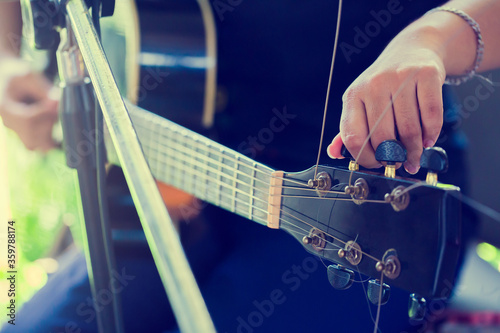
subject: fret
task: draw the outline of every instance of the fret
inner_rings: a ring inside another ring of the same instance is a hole
[[[218,154],[219,158],[218,170],[218,174],[219,180],[218,178],[219,186],[218,205],[219,206],[221,206],[222,194],[222,182],[223,164],[223,155],[221,151],[221,154]]]
[[[168,154],[164,154],[164,158],[163,159],[166,164],[164,168],[161,173],[163,175],[167,178],[165,179],[173,178],[175,170],[172,158],[172,156]],[[167,131],[163,130],[162,133],[164,135],[168,138],[168,142],[172,142],[172,132]],[[159,150],[157,153],[160,157],[162,155]],[[157,138],[160,146],[161,144],[159,138]]]
[[[176,151],[175,149],[172,149],[171,155],[169,157],[172,166],[171,169],[170,177],[172,177],[172,183],[175,187],[179,187],[181,184],[181,174],[182,166],[181,164],[177,162]],[[166,142],[167,146],[171,143],[172,145],[176,145],[176,141],[177,131],[167,131],[167,133],[168,141]],[[159,150],[160,154],[161,150]],[[159,142],[161,142],[160,139]]]
[[[239,158],[240,157],[236,156],[236,160],[235,165],[233,169],[233,192],[232,190],[233,198],[236,199],[232,201],[232,205],[231,210],[232,211],[234,212],[236,209],[236,202],[237,196],[236,192],[237,180],[237,175],[236,171],[238,170],[239,166]]]
[[[251,193],[249,196],[249,208],[248,219],[251,220],[253,219],[253,214],[255,194],[255,182],[257,167],[257,163],[254,162],[253,164],[253,168],[251,180],[251,184],[250,189]]]
[[[234,188],[233,183],[235,182],[233,178],[230,174],[231,172],[234,173],[234,168],[235,162],[231,158],[226,156],[230,154],[230,151],[226,151],[221,149],[223,157],[222,169],[225,177],[221,180],[227,186],[222,187],[222,191],[229,194],[228,199],[226,203],[226,208],[232,212],[236,212],[236,204],[234,195]]]
[[[159,124],[154,124],[151,131],[151,136],[154,137],[153,133],[155,132],[160,133],[161,131],[161,125]],[[160,174],[162,169],[161,170],[160,158],[157,158],[155,163],[154,168],[158,174]],[[157,151],[160,151],[159,147],[160,143],[160,139],[159,141],[158,138],[154,138],[157,140],[153,141],[156,143],[157,147]],[[155,130],[155,131],[153,130],[154,128]]]
[[[195,152],[196,152],[194,157],[197,164],[199,170],[203,170],[204,176],[198,179],[196,188],[198,188],[197,192],[204,201],[209,196],[208,191],[203,188],[208,189],[210,185],[209,181],[210,177],[210,164],[205,165],[203,161],[206,157],[206,150],[199,140],[198,141],[198,137],[195,141]]]
[[[183,131],[182,136],[185,143],[185,146],[187,151],[191,151],[191,154],[186,154],[188,155],[188,159],[186,161],[186,169],[184,172],[189,180],[189,182],[187,181],[186,185],[191,189],[192,193],[196,193],[196,187],[195,189],[197,169],[196,163],[193,158],[195,152],[193,148],[193,144],[192,143],[193,139],[189,137],[188,133]],[[190,175],[189,175],[187,170],[193,170],[194,172]],[[189,146],[190,144],[191,148]]]

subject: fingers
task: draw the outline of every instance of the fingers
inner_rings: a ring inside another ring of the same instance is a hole
[[[40,109],[33,118],[32,122],[32,128],[35,132],[30,136],[31,140],[31,146],[32,150],[38,150],[44,152],[46,152],[56,147],[57,145],[53,138],[52,132],[55,124],[58,118],[58,102],[51,100],[46,100],[40,106],[39,104]]]
[[[52,86],[50,82],[42,75],[38,73],[31,72],[24,75],[12,77],[8,85],[7,91],[6,91],[9,97],[17,101],[26,103],[27,104],[31,104],[46,99]]]
[[[370,133],[370,140],[373,151],[384,141],[396,139],[395,121],[394,117],[393,106],[390,93],[387,90],[387,85],[382,82],[378,83],[374,82],[371,93],[367,97],[365,102],[367,110],[366,109]]]
[[[420,158],[424,147],[432,147],[438,139],[443,123],[443,111],[442,88],[444,79],[437,69],[430,66],[417,69],[409,69],[405,71],[399,71],[394,75],[380,77],[374,76],[349,88],[344,96],[344,103],[340,126],[341,130],[341,139],[336,137],[328,148],[329,155],[339,158],[342,140],[355,158],[360,154],[357,162],[368,168],[378,167],[379,163],[374,159],[374,151],[382,141],[399,138],[407,150],[407,161],[404,165],[408,172],[414,174],[419,170]],[[371,137],[368,143],[361,153],[361,148],[367,137]]]
[[[52,137],[52,129],[57,121],[58,113],[58,102],[47,98],[46,99],[29,104],[10,99],[7,99],[0,108],[0,112],[5,126],[10,128],[16,132],[27,149],[32,150],[37,150],[45,152],[55,147],[56,145]]]
[[[375,168],[380,167],[380,163],[374,158],[374,151],[371,145],[367,141],[369,130],[364,103],[359,98],[351,96],[352,92],[348,91],[344,96],[344,101],[342,114],[340,124],[340,130],[341,138],[346,147],[358,163],[368,168]]]
[[[422,142],[422,136],[416,91],[416,87],[412,80],[410,84],[403,85],[399,89],[399,94],[393,96],[393,108],[398,112],[394,112],[395,121],[399,136],[399,139],[407,149],[407,160],[404,164],[405,168],[409,173],[414,174],[418,172],[420,159],[423,147]]]
[[[338,133],[334,138],[331,143],[327,148],[327,153],[330,158],[335,159],[340,159],[344,158],[341,153],[343,142],[340,133]]]
[[[443,123],[443,104],[442,87],[444,83],[442,76],[432,71],[421,72],[421,75],[425,78],[418,82],[417,91],[418,100],[420,111],[420,115],[422,126],[423,145],[425,148],[432,147],[438,139]]]

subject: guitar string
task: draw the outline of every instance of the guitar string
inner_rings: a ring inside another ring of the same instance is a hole
[[[212,151],[207,154],[213,154],[224,159],[229,160],[253,171],[263,174],[264,176],[287,181],[302,186],[307,187],[307,182],[303,182],[282,177],[273,176],[271,172],[262,170],[252,165],[246,164],[247,161],[238,160],[238,159],[232,156],[226,155],[222,152],[216,151]],[[183,150],[178,148],[187,148],[187,146],[176,142],[171,138],[166,137],[168,136],[161,135],[169,142],[168,144],[159,142],[161,140],[156,140],[163,148],[170,149],[175,153],[183,152]],[[206,162],[216,164],[216,165],[228,168],[227,165],[210,158],[208,155],[196,151],[191,144],[192,152],[197,155],[197,158],[202,159]],[[143,147],[156,152],[167,160],[170,156],[159,149],[157,149],[147,142],[142,143]],[[234,168],[238,173],[247,177],[251,177],[237,168]],[[268,185],[270,183],[261,179],[254,177],[255,180]],[[147,125],[138,124],[137,127],[143,127]],[[193,158],[192,155],[184,154],[190,158]],[[199,143],[196,139],[192,141]],[[214,147],[207,146],[207,148],[212,148]],[[241,164],[241,162],[245,162],[245,164]],[[177,149],[173,147],[175,145]]]
[[[485,215],[490,217],[496,221],[500,222],[500,215],[499,213],[486,206],[484,206],[476,202],[472,203],[472,199],[468,198],[469,201],[466,204],[470,205],[471,207]],[[252,166],[245,164],[244,167],[248,168],[265,175],[265,176],[272,177],[294,183],[304,187],[308,186],[305,183],[294,180],[281,177],[276,177],[271,175],[271,174]],[[421,181],[414,184],[404,190],[394,197],[396,198],[407,193],[417,187],[427,185],[427,184]],[[253,177],[255,180],[262,183],[268,184],[268,183],[258,178]],[[222,156],[227,159],[237,160],[231,156],[225,155]],[[354,172],[350,173],[349,183],[352,183],[352,176]],[[198,143],[200,141],[192,140]],[[490,212],[494,211],[494,215]],[[205,157],[207,155],[200,155]],[[465,199],[462,197],[458,199]],[[220,152],[217,153],[221,154]]]
[[[225,189],[235,191],[252,199],[258,201],[264,205],[268,205],[268,200],[263,199],[251,194],[244,191],[238,188],[233,185],[228,184],[218,179],[214,179],[200,170],[192,169],[190,171],[200,174],[199,178],[203,180],[210,179],[214,182],[221,187],[225,187]],[[324,199],[331,200],[348,201],[352,201],[355,199],[349,198],[345,198],[313,197],[301,196],[293,195],[281,195],[281,197],[303,198],[308,199]],[[219,191],[216,196],[224,195],[234,199],[242,204],[256,208],[268,214],[268,211],[258,207],[254,205],[237,198],[228,193],[223,191]],[[176,176],[170,177],[174,183],[177,180],[185,180],[187,174],[183,173],[180,174],[181,169],[177,169],[178,171]],[[205,197],[209,198],[210,193],[209,192],[210,187],[205,184],[205,186],[201,188],[201,193],[205,193]],[[374,200],[365,200],[365,202],[380,203],[387,203],[386,201]],[[267,196],[269,195],[267,191],[257,188],[253,188]],[[235,180],[241,185],[250,187],[250,185],[245,183],[240,182],[234,178],[232,179]]]
[[[231,195],[230,193],[224,192],[223,191],[216,194],[216,196],[225,196],[233,200],[233,199],[239,203],[246,206],[250,206],[250,208],[258,210],[267,215],[269,214],[268,211],[255,205],[249,203]],[[210,195],[209,190],[210,188],[206,183],[205,186],[201,187],[201,192],[204,193],[206,198],[209,198]],[[234,211],[243,216],[248,216],[247,212],[248,210],[245,206],[242,213],[238,207]],[[268,205],[268,201],[254,196],[250,197],[255,200],[259,201],[264,205]],[[345,245],[346,243],[335,237],[326,233],[329,236],[337,240]],[[249,194],[248,194],[237,189],[231,188],[244,195],[250,196]],[[220,185],[230,185],[225,183],[224,183],[219,180],[214,180],[220,183]],[[179,177],[173,177],[176,179],[182,180],[183,176]],[[284,212],[282,208],[278,208],[283,212],[292,216],[294,216],[286,212]],[[200,173],[205,177],[208,176],[202,173]],[[300,222],[307,224],[306,222],[302,221]],[[195,170],[193,171],[199,172],[199,170]],[[265,192],[266,196],[269,193]],[[264,192],[263,189],[259,191]],[[308,225],[312,227],[309,223]],[[252,212],[252,216],[254,215]],[[297,220],[301,220],[297,218]]]
[[[235,186],[236,185],[251,187],[251,185],[241,180],[217,170],[211,171],[215,174],[217,174],[222,177],[225,177],[233,181],[233,184],[226,183],[220,179],[215,179],[201,170],[194,168],[195,164],[191,164],[190,173],[196,173],[200,175],[192,178],[198,177],[202,180],[211,180],[221,187],[226,187],[224,189],[236,191],[253,199],[259,200],[267,204],[268,201],[246,192]],[[286,195],[280,194],[281,197],[297,198],[342,201],[356,201],[352,197],[340,198],[325,197],[317,196]],[[188,175],[179,168],[174,167],[177,172],[174,173],[182,175],[176,177],[175,175],[170,177],[173,180],[185,180]],[[364,199],[362,203],[378,203],[389,204],[390,202],[384,200]],[[252,189],[268,195],[268,191],[261,189],[257,187],[253,187]],[[324,191],[328,193],[346,195],[345,192],[335,191]],[[190,167],[189,161],[185,160],[178,160],[187,167]],[[151,157],[147,159],[153,162],[158,162],[157,158]],[[311,188],[303,189],[290,187],[299,191],[308,190],[312,190]],[[178,156],[171,156],[177,160]],[[168,166],[168,163],[164,164]]]
[[[250,206],[251,208],[255,208],[261,211],[266,214],[268,214],[268,211],[247,202],[239,199],[235,197],[234,200],[246,206]],[[236,188],[236,190],[233,185],[231,188],[247,196],[252,197],[252,199],[260,201],[264,205],[268,203],[267,201],[244,192]],[[246,214],[247,210],[245,207],[243,214],[240,210],[238,213],[244,216],[248,216],[250,219],[253,213]],[[233,198],[229,193],[224,192],[220,192],[218,195],[229,196]],[[208,186],[204,186],[206,187],[202,187],[202,191],[207,193],[208,198]],[[215,181],[221,185],[228,186],[230,185],[218,180]],[[194,171],[200,173],[203,177],[207,177],[207,175],[203,173],[199,170],[194,169]],[[336,200],[342,200],[343,199],[349,201],[354,200],[350,198],[337,198]],[[321,198],[324,199],[335,200],[334,198]],[[318,198],[316,197],[307,197],[303,196],[303,198]],[[337,240],[344,244],[346,243],[338,239]],[[178,179],[182,179],[183,177],[178,177]],[[381,201],[373,201],[379,203]],[[238,209],[233,209],[234,212]],[[184,178],[185,178],[185,174],[183,174]],[[301,220],[298,217],[297,220]],[[333,238],[337,238],[330,235]],[[264,191],[258,189],[262,192]],[[373,260],[377,260],[376,258]],[[305,223],[304,221],[301,222]],[[267,194],[267,192],[264,193]]]
[[[174,150],[170,147],[166,147],[167,150],[173,150],[174,153],[168,157],[178,160],[182,164],[188,167],[193,171],[199,173],[205,177],[210,177],[201,170],[197,170],[196,167],[202,168],[202,164],[199,164],[188,161],[188,159],[194,159],[182,152]],[[220,176],[232,180],[235,185],[252,186],[242,180],[237,178],[233,175],[229,175],[209,165],[203,165],[204,171],[207,172],[211,172]],[[303,198],[325,199],[336,200],[355,201],[351,198],[330,198],[314,196],[308,197]],[[254,177],[252,177],[247,174],[242,173],[239,169],[232,168],[237,172],[243,176],[252,179],[258,180],[270,187],[269,183]],[[307,188],[300,188],[275,185],[284,188],[294,189],[300,191],[316,191],[315,189]],[[334,194],[347,195],[346,192],[329,190],[330,191],[321,191],[330,194]],[[387,201],[381,200],[362,200],[365,202],[388,203]],[[147,159],[158,163],[159,158],[151,157]],[[255,190],[266,193],[268,192],[254,186]],[[219,180],[216,180],[222,185],[232,186]],[[161,165],[170,165],[165,157],[165,162]],[[178,172],[182,172],[181,168],[172,167],[178,170]],[[281,177],[275,177],[288,181],[290,180]],[[182,156],[187,156],[183,160]],[[183,176],[187,176],[185,172]],[[213,171],[207,170],[207,168],[212,170]],[[191,165],[187,164],[191,162]],[[166,170],[166,167],[162,168]],[[146,145],[147,148],[151,149]]]
[[[218,185],[222,185],[227,186],[226,189],[231,189],[236,188],[238,191],[239,189],[233,185],[247,186],[251,188],[251,184],[244,181],[244,180],[237,178],[233,175],[228,175],[228,174],[209,166],[203,166],[206,170],[202,170],[200,165],[189,161],[186,159],[180,159],[179,156],[170,156],[170,160],[174,159],[178,161],[182,166],[189,167],[189,174],[182,169],[181,167],[177,167],[166,162],[164,164],[164,168],[161,169],[164,171],[159,171],[159,176],[166,175],[167,168],[171,168],[176,175],[181,175],[176,178],[178,179],[187,178],[193,173],[199,174],[202,176],[200,178],[204,177],[206,178],[201,180],[212,179],[209,173],[213,173],[221,179],[213,179],[213,181],[219,183]],[[268,195],[268,191],[258,187],[254,187],[252,189]],[[234,185],[229,184],[223,181],[222,177],[226,178],[229,182],[230,180]],[[147,158],[154,162],[158,162],[158,159],[154,157]],[[265,184],[269,186],[269,182],[262,182]],[[245,175],[247,177],[252,178],[251,176]],[[252,196],[254,199],[255,197],[249,194],[243,193]],[[207,167],[211,169],[212,170],[208,170]],[[195,168],[199,166],[199,169]],[[194,177],[200,177],[193,175]]]
[[[318,150],[317,159],[315,167],[314,179],[316,180],[319,163],[320,158],[322,150],[322,145],[325,129],[327,112],[332,80],[334,67],[336,54],[337,50],[339,36],[342,7],[342,0],[339,0],[336,29],[335,32],[334,44],[332,53],[332,57],[330,70],[326,96],[323,115],[319,145]]]
[[[379,294],[378,299],[377,312],[376,316],[375,325],[373,333],[377,333],[378,329],[377,330],[380,317],[381,305],[382,290],[383,286],[383,281],[384,275],[385,274],[381,273],[380,282]]]
[[[268,211],[248,202],[233,196],[229,193],[221,191],[215,195],[218,196],[225,196],[235,200],[243,205],[249,206],[253,209],[256,209],[268,215]],[[268,205],[268,201],[245,192],[233,186],[226,189],[231,189],[240,193],[247,196],[252,199],[258,201],[264,205]],[[206,198],[210,197],[210,187],[206,184],[200,188],[198,187],[202,194],[203,192]],[[218,183],[219,186],[230,186],[230,184],[225,183],[218,179],[215,179],[214,182]],[[191,169],[193,173],[194,172],[201,174],[201,178],[209,176],[199,170]],[[184,173],[180,176],[172,177],[173,180],[182,180],[187,175]],[[348,198],[337,198],[337,200],[342,200],[351,201],[354,199]],[[268,192],[257,188],[255,189],[263,193],[267,196]],[[316,197],[307,197],[303,196],[303,198],[318,198]],[[336,199],[334,198],[319,198],[322,199]],[[292,197],[299,197],[297,196],[289,196]],[[375,202],[380,203],[379,200]],[[243,184],[249,186],[251,185],[245,184]],[[282,197],[286,197],[284,194]],[[179,172],[176,173],[179,174]]]
[[[362,283],[363,293],[365,297],[365,300],[367,305],[370,318],[373,324],[375,325],[375,321],[371,307],[370,302],[368,298],[367,291],[365,286],[364,283]],[[360,271],[358,266],[356,266],[356,269],[359,277],[362,278],[362,275]],[[370,280],[370,278],[368,278],[365,282]]]
[[[220,147],[214,145],[209,142],[203,142],[189,135],[189,131],[183,134],[179,129],[171,128],[167,128],[169,127],[155,122],[147,121],[151,124],[144,124],[142,119],[133,124],[145,131],[151,133],[152,129],[151,126],[157,125],[161,127],[159,132],[157,130],[155,141],[159,142],[163,146],[168,146],[172,144],[179,146],[183,149],[191,147],[191,150],[204,157],[209,157],[208,155],[198,152],[193,144],[188,144],[188,141],[192,141],[197,145],[204,145],[200,148],[209,148],[208,154],[213,154],[227,160],[231,160],[236,163],[239,163],[244,160],[227,154],[240,154],[229,149],[225,151],[220,151]],[[241,155],[249,163],[248,167],[267,174],[265,171],[259,169],[252,165],[255,161],[247,160],[247,156]],[[183,138],[184,143],[178,142],[177,138],[173,136],[179,136]],[[159,136],[166,140],[157,140]],[[148,141],[142,144],[148,145]],[[262,165],[265,168],[271,170],[271,169]]]
[[[171,148],[175,151],[183,151],[182,148],[188,148],[187,144],[183,144],[176,141],[175,139],[163,134],[169,131],[168,129],[162,127],[165,131],[156,132],[157,136],[163,137],[168,144],[160,141],[162,140],[148,140],[158,142],[162,147]],[[244,164],[243,166],[252,170],[263,174],[266,176],[288,181],[302,186],[307,187],[307,182],[305,182],[273,176],[271,172],[262,170],[252,165]],[[247,160],[240,160],[232,156],[224,154],[224,153],[217,150],[213,150],[207,153],[212,154],[227,160],[231,160],[235,163],[240,163],[242,162],[249,163]],[[205,159],[206,162],[213,163],[219,163],[221,162],[211,159],[208,155],[198,152],[191,143],[191,150],[200,158]],[[133,124],[138,128],[142,128],[144,132],[152,133],[151,125],[143,124],[139,121]],[[186,139],[185,141],[191,140],[198,144],[203,143],[188,136],[180,133],[173,128],[171,131]],[[159,149],[155,149],[152,145],[147,142],[143,142],[142,145],[147,148],[156,151],[161,155],[164,153]],[[205,144],[205,148],[215,148],[215,147]],[[256,180],[266,183],[263,180],[256,178]],[[170,146],[180,147],[181,149],[176,149]],[[226,153],[233,153],[229,149]]]
[[[166,150],[172,151],[172,155],[165,154],[165,161],[168,161],[167,157],[175,157],[179,154],[182,154],[188,158],[197,161],[196,158],[205,160],[199,162],[208,162],[207,167],[212,169],[214,173],[218,173],[222,172],[211,166],[210,167],[210,163],[228,168],[230,167],[218,161],[209,158],[209,156],[196,152],[198,151],[193,152],[198,155],[195,157],[181,150],[173,148],[169,145],[163,145]],[[239,165],[246,168],[252,169],[252,167],[246,164],[240,164],[237,166],[232,168],[235,172],[243,176],[248,178],[253,179],[266,185],[269,185],[269,182],[249,175],[240,170],[239,169]],[[287,178],[274,176],[256,168],[252,170],[262,172],[266,176],[294,183],[306,187],[303,190],[317,191],[314,189],[308,188],[305,182],[301,182]],[[164,151],[159,151],[153,147],[145,143],[144,147],[161,155]],[[346,192],[328,190],[327,193],[344,194]],[[203,166],[193,163],[191,164],[194,166],[199,166],[200,168]],[[281,186],[284,188],[293,188],[291,187]],[[178,146],[181,144],[174,143],[174,145]],[[169,165],[166,162],[161,165]],[[241,161],[234,161],[235,163],[239,163]],[[157,162],[162,159],[155,159]],[[222,174],[227,175],[226,177],[230,176],[224,173]]]
[[[357,199],[349,198],[341,198],[321,197],[312,197],[297,195],[281,195],[281,197],[295,198],[314,199],[328,200],[337,201],[354,201]],[[378,200],[370,199],[372,200],[365,199],[361,202],[366,203],[377,203],[388,204],[391,202],[383,200]]]
[[[221,191],[216,196],[228,196],[232,199],[246,206],[251,206],[251,208],[259,210],[266,214],[269,214],[268,211],[247,202],[248,201],[243,201],[238,198],[233,196],[229,193]],[[279,207],[280,211],[291,216],[301,222],[311,227],[313,227],[312,225],[285,211]],[[266,206],[269,202],[258,197],[251,196],[253,200],[259,201]],[[347,245],[347,243],[334,236],[329,234],[325,232],[325,234],[345,245]],[[209,186],[205,184],[206,185],[201,187],[202,192],[206,192],[207,199],[209,194],[208,192]],[[244,192],[233,186],[230,189],[235,190],[244,195],[250,196],[250,194]],[[219,183],[219,185],[229,186],[229,185],[217,179],[214,181]],[[191,170],[197,172],[204,177],[208,176],[199,170],[193,169]],[[362,253],[376,261],[380,261],[379,260],[361,251]],[[244,210],[245,213],[237,212],[244,216],[248,216],[246,207]],[[176,178],[181,180],[186,177],[184,173],[183,176]],[[259,189],[261,192],[265,191]],[[352,199],[345,199],[352,201]],[[327,198],[330,199],[336,199],[334,198]],[[308,196],[303,198],[309,198]],[[309,197],[312,198],[317,198],[315,197]],[[177,170],[181,171],[180,169]],[[232,179],[236,180],[235,178]],[[236,211],[237,209],[233,210]],[[264,193],[267,194],[267,192]]]

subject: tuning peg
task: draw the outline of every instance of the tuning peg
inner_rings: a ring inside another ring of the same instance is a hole
[[[396,163],[404,163],[406,160],[407,153],[405,148],[403,144],[396,140],[388,140],[382,142],[377,148],[375,153],[375,157],[377,161],[382,162],[386,162],[385,172],[385,176],[391,178],[395,178],[395,167]]]
[[[351,154],[347,149],[345,145],[344,144],[342,145],[341,154],[342,156],[350,159],[349,168],[350,171],[358,171],[359,169],[359,165],[355,160]]]
[[[329,283],[336,289],[341,290],[347,289],[352,286],[354,279],[354,273],[352,270],[348,269],[343,266],[339,265],[329,265],[327,269]]]
[[[416,294],[410,294],[409,298],[408,311],[408,315],[410,319],[419,321],[424,319],[425,314],[426,310],[426,302],[425,298],[421,297]]]
[[[379,301],[379,295],[381,300],[380,304],[383,305],[387,303],[389,299],[390,295],[390,286],[384,283],[381,288],[380,281],[378,280],[373,279],[368,281],[367,295],[371,303],[378,305]],[[380,290],[382,287],[381,295],[380,294]]]
[[[431,147],[424,150],[421,156],[420,162],[420,166],[428,171],[426,179],[426,182],[431,185],[436,185],[438,180],[437,174],[446,172],[448,168],[448,159],[445,150],[439,147]]]

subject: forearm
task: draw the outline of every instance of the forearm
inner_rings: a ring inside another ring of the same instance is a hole
[[[397,36],[391,44],[396,43],[401,39],[411,39],[415,43],[428,48],[437,53],[443,61],[447,75],[461,75],[474,67],[476,55],[477,43],[476,35],[468,23],[456,14],[444,11],[437,11],[421,18],[413,23]],[[442,6],[462,10],[475,20],[480,26],[484,44],[484,56],[483,61],[478,71],[488,70],[500,66],[500,39],[498,33],[500,29],[500,0],[452,0]]]
[[[19,55],[19,49],[22,33],[22,21],[19,1],[15,2],[0,2],[0,55]]]

